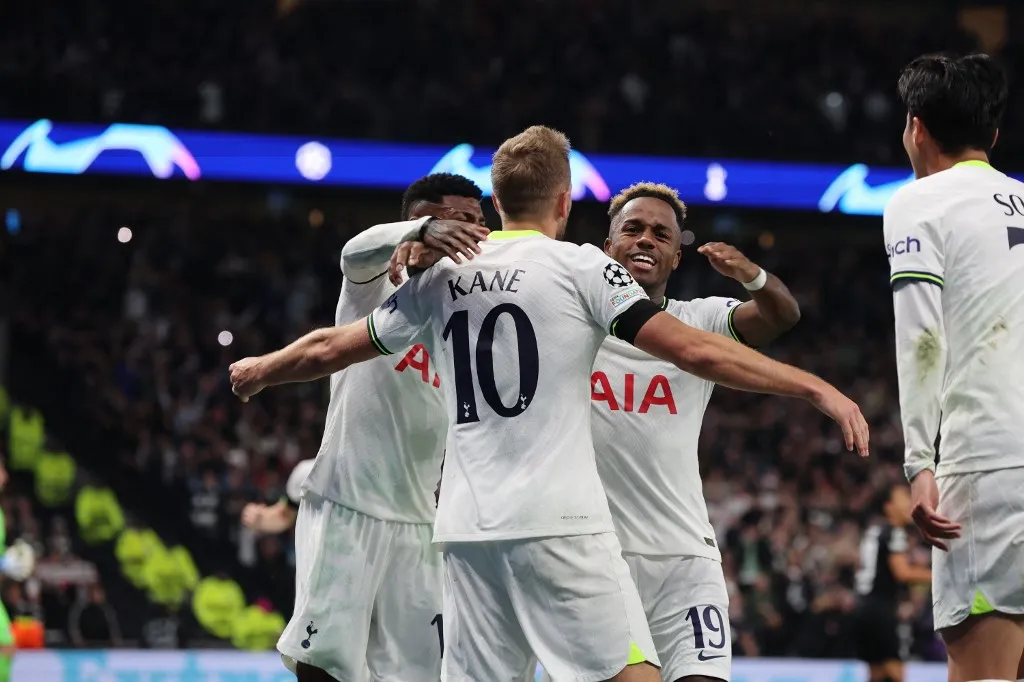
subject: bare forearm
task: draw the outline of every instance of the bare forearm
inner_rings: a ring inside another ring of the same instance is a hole
[[[260,382],[264,387],[288,383],[312,381],[331,375],[353,363],[374,357],[375,352],[369,343],[364,320],[341,327],[331,327],[314,330],[281,350],[263,356],[258,359]]]
[[[697,330],[682,324],[667,314],[659,314],[650,320],[637,335],[635,345],[659,358],[673,363],[685,371],[705,379],[739,390],[795,397],[811,400],[827,386],[821,379],[794,367],[778,362],[725,337]]]
[[[751,292],[753,302],[768,331],[778,335],[787,331],[797,324],[801,315],[799,305],[786,285],[775,275],[768,273],[766,285],[759,291]]]
[[[757,291],[751,292],[752,300],[742,304],[734,310],[732,322],[736,332],[743,342],[755,347],[769,343],[793,327],[800,319],[799,305],[783,282],[773,275],[767,273],[767,281],[764,287]]]

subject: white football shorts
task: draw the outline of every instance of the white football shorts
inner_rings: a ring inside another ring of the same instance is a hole
[[[538,659],[555,681],[595,682],[611,678],[629,664],[645,662],[659,664],[640,600],[614,532],[601,534],[479,543],[449,543],[444,550],[444,606],[445,646],[442,682],[520,681],[533,679]]]
[[[396,523],[377,519],[339,505],[306,491],[300,503],[296,528],[296,602],[293,616],[278,643],[278,650],[287,657],[318,668],[344,682],[436,682],[440,677],[442,629],[441,608],[441,555],[431,543],[433,529],[427,524]]]
[[[662,678],[667,682],[673,682],[683,677],[697,675],[730,681],[732,654],[731,631],[729,625],[729,598],[721,562],[702,557],[643,556],[626,554],[624,558],[637,587],[644,606],[652,637],[662,665]]]
[[[938,630],[956,625],[971,615],[980,615],[994,611],[1013,615],[1024,614],[1024,467],[983,472],[946,475],[937,479],[939,490],[939,513],[962,525],[961,538],[947,541],[949,552],[932,549],[934,628]]]

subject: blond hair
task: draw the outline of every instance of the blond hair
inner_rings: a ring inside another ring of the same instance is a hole
[[[506,216],[513,220],[538,216],[559,194],[568,190],[571,182],[569,160],[570,144],[568,139],[562,132],[543,126],[533,126],[505,141],[493,155],[491,174],[493,192]]]
[[[663,184],[648,182],[638,182],[628,187],[613,197],[609,205],[608,214],[610,219],[614,220],[624,207],[628,203],[634,199],[645,197],[655,198],[664,202],[670,206],[675,214],[679,227],[683,226],[687,213],[687,208],[684,202],[679,198],[677,190]]]

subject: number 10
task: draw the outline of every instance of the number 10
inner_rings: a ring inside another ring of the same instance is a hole
[[[477,340],[475,358],[480,390],[485,401],[497,415],[507,418],[515,417],[524,412],[532,401],[537,388],[539,377],[539,354],[536,336],[530,319],[520,307],[512,303],[503,303],[492,308],[482,321]],[[457,424],[479,422],[475,386],[470,355],[469,312],[464,310],[453,312],[443,331],[443,340],[452,340],[453,360],[457,406]],[[493,343],[498,319],[504,314],[509,314],[514,324],[518,350],[519,372],[519,386],[518,397],[512,407],[503,404],[494,375]]]

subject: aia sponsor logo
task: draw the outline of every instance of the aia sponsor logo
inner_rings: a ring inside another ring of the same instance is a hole
[[[435,372],[431,372],[430,361],[430,357],[424,345],[420,344],[416,344],[409,349],[405,355],[395,366],[395,370],[399,372],[404,372],[408,370],[419,372],[422,381],[431,385],[435,388],[440,388],[440,376]]]
[[[648,413],[652,408],[660,407],[673,415],[677,414],[677,409],[669,380],[663,375],[654,375],[645,385],[642,379],[638,388],[643,389],[638,407],[636,404],[636,397],[641,394],[637,389],[637,376],[629,373],[625,374],[622,383],[621,401],[617,396],[606,373],[601,371],[592,373],[592,401],[605,403],[608,409],[614,411],[635,412],[641,414]]]

